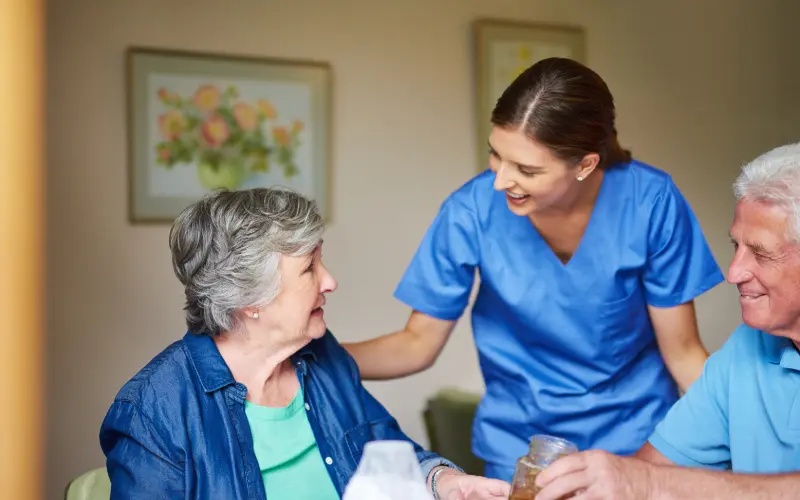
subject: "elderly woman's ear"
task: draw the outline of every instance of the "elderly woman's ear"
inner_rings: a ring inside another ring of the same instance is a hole
[[[249,319],[256,320],[260,318],[260,313],[258,308],[246,308],[242,310],[242,312],[245,317]]]

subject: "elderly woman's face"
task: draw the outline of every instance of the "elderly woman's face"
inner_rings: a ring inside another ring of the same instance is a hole
[[[287,338],[321,338],[326,330],[323,307],[326,301],[325,294],[336,290],[337,283],[322,262],[322,249],[320,244],[310,255],[298,257],[282,256],[279,267],[281,278],[281,290],[276,298],[262,310],[260,314],[265,327],[273,331],[278,331]]]
[[[776,335],[790,337],[796,341],[800,341],[796,332],[800,331],[800,245],[787,239],[789,220],[787,212],[771,204],[745,199],[737,203],[733,222],[730,232],[735,248],[735,253],[726,278],[739,289],[743,321],[751,327]]]

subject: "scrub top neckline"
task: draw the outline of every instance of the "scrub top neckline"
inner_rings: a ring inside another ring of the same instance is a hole
[[[566,270],[576,266],[578,264],[572,264],[583,255],[582,249],[586,240],[591,240],[593,228],[598,224],[594,221],[599,218],[598,213],[605,205],[605,199],[606,186],[608,183],[608,177],[613,168],[610,168],[603,171],[603,178],[586,226],[582,234],[579,242],[569,260],[565,262],[561,260],[553,249],[547,242],[533,223],[527,216],[523,217],[516,216],[507,209],[510,214],[521,219],[523,223],[529,227],[537,245],[541,245],[549,260],[562,270]]]

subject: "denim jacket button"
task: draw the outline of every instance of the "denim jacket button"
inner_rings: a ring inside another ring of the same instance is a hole
[[[325,463],[328,465],[332,465],[333,461],[331,457],[326,457],[325,459]]]
[[[305,409],[308,411],[310,411],[311,408],[309,404],[307,402],[305,405]]]

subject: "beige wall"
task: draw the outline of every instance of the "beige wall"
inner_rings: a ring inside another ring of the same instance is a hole
[[[123,51],[128,44],[326,60],[335,71],[334,174],[334,219],[326,239],[326,261],[341,283],[326,312],[331,329],[342,339],[362,339],[402,326],[408,311],[390,295],[443,197],[474,173],[473,110],[469,24],[478,15],[586,26],[590,63],[604,76],[618,98],[620,138],[640,157],[672,173],[694,207],[722,267],[731,256],[726,235],[732,212],[730,186],[739,164],[788,137],[789,118],[781,106],[791,87],[781,84],[781,58],[791,53],[780,46],[781,34],[794,28],[781,22],[780,1],[732,0],[661,2],[578,0],[419,0],[400,2],[366,0],[220,1],[124,1],[64,0],[50,2],[48,17],[48,167],[49,459],[48,498],[58,498],[68,478],[103,463],[97,440],[98,425],[118,388],[159,350],[183,333],[181,289],[172,275],[167,247],[167,226],[130,226],[127,221]],[[421,376],[370,386],[412,436],[425,441],[419,414],[425,398],[444,384],[479,390],[482,386],[467,320],[461,323],[437,366]],[[715,350],[739,321],[736,293],[723,285],[699,300],[700,329],[708,345]]]

